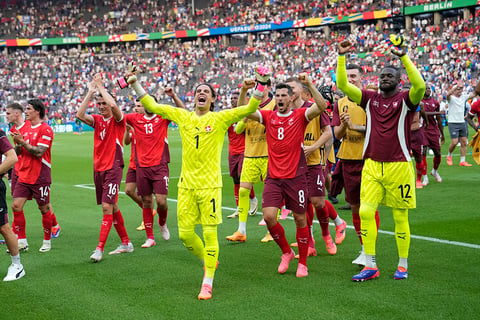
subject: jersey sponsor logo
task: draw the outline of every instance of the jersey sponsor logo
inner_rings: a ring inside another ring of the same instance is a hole
[[[315,137],[313,133],[306,133],[304,139],[304,141],[315,141]]]

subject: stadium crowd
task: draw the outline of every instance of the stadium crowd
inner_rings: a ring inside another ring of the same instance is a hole
[[[417,0],[413,1],[393,0],[380,2],[371,0],[355,1],[314,0],[310,1],[274,1],[256,0],[241,1],[237,0],[220,0],[196,1],[196,7],[192,8],[192,2],[140,0],[126,1],[97,0],[57,1],[34,1],[8,0],[0,2],[2,8],[0,15],[0,38],[17,38],[86,36],[132,32],[144,33],[203,28],[212,28],[270,22],[279,23],[285,21],[316,17],[335,16],[342,17],[350,14],[369,11],[400,8],[439,1]]]
[[[274,69],[276,81],[281,81],[302,71],[308,72],[316,85],[335,85],[335,56],[328,54],[334,50],[332,39],[349,35],[344,29],[333,26],[329,35],[321,31],[290,31],[252,34],[252,41],[249,46],[246,39],[230,38],[230,46],[225,46],[221,38],[205,38],[201,43],[189,40],[184,41],[144,42],[107,44],[105,50],[93,45],[62,47],[56,50],[43,50],[38,47],[8,49],[8,53],[0,55],[0,71],[4,76],[0,81],[0,102],[3,106],[12,101],[25,100],[32,96],[37,96],[43,99],[49,109],[49,118],[55,118],[57,122],[73,121],[75,112],[85,92],[88,76],[95,72],[105,72],[125,111],[133,110],[132,92],[114,89],[114,80],[121,75],[129,57],[135,56],[145,72],[139,79],[161,100],[168,100],[162,89],[171,85],[188,107],[192,103],[193,93],[188,90],[196,83],[206,81],[212,83],[218,91],[217,109],[229,104],[229,93],[238,87],[257,61],[262,60]],[[121,19],[107,20],[119,22],[113,25],[105,25],[106,19],[94,19],[93,16],[113,11],[130,12],[129,19],[136,19],[135,12],[150,13],[163,21],[170,20],[164,6],[154,1],[139,2],[106,1],[44,2],[33,6],[27,1],[3,1],[4,11],[0,14],[2,22],[0,32],[11,35],[20,30],[17,36],[66,36],[64,30],[79,33],[97,30],[106,33],[138,31],[135,23],[131,26]],[[474,16],[466,20],[459,16],[443,17],[441,25],[433,25],[433,17],[428,15],[412,18],[412,29],[405,32],[423,76],[432,83],[436,90],[436,94],[445,95],[452,79],[459,78],[469,80],[480,71],[478,52],[471,48],[478,48],[480,28],[477,10]],[[264,1],[233,1],[211,1],[205,10],[198,9],[194,20],[188,13],[190,4],[185,4],[186,12],[177,12],[177,16],[190,19],[196,27],[205,26],[205,21],[223,21],[213,27],[229,24],[224,17],[235,16],[235,12],[268,12],[274,16],[265,17],[265,21],[274,19],[276,12],[285,20],[322,15],[314,8],[343,8],[352,11],[374,7],[373,1],[355,2],[351,5],[322,1],[294,2],[285,10],[286,3],[272,1],[271,9],[262,11]],[[376,46],[391,33],[398,31],[393,23],[386,22],[381,29],[377,24],[363,24],[358,27],[356,50],[360,54],[352,56],[353,60],[361,65],[367,74],[363,84],[377,84],[378,69],[391,60],[389,56],[378,56]],[[20,23],[19,13],[28,14],[34,20],[28,25]],[[395,7],[399,3],[385,1],[385,6]],[[421,4],[426,1],[407,1],[407,5]],[[143,25],[152,23],[151,19],[143,16]],[[238,24],[249,23],[236,17],[234,21]],[[252,21],[263,22],[261,18],[254,16]],[[52,9],[56,14],[43,14]],[[181,25],[185,27],[185,22],[180,17]],[[48,19],[55,19],[58,23],[54,23]]]

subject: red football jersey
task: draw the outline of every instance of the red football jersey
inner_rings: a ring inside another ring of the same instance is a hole
[[[91,115],[94,119],[94,154],[93,159],[95,171],[100,172],[106,171],[118,166],[124,166],[123,157],[123,139],[126,126],[125,117],[121,120],[117,122],[113,116],[105,120],[102,115]]]
[[[475,114],[480,117],[480,99],[473,103],[469,112],[472,116],[475,116]]]
[[[245,150],[245,135],[243,131],[240,135],[235,132],[236,123],[234,123],[228,128],[229,150],[229,154],[234,155],[243,154]]]
[[[51,183],[51,148],[53,141],[53,130],[47,123],[42,122],[34,126],[30,125],[28,130],[24,134],[24,141],[35,147],[40,146],[46,147],[47,151],[40,157],[34,156],[23,148],[22,153],[22,160],[18,170],[15,168],[16,173],[18,177],[18,181],[27,184],[34,184],[39,182],[46,183]]]
[[[21,126],[17,128],[16,125],[14,125],[10,128],[10,132],[17,132],[21,134],[23,138],[25,136],[25,132],[29,130],[30,128],[30,121],[28,120],[26,120]],[[23,151],[22,154],[18,155],[17,154],[18,160],[15,164],[14,169],[16,171],[19,169],[22,162],[22,157]]]
[[[167,136],[169,121],[157,115],[149,117],[146,115],[135,113],[125,115],[127,123],[134,128],[136,142],[135,147],[137,164],[141,167],[150,167],[159,165],[163,159],[165,145],[168,144]]]
[[[131,147],[131,152],[129,162],[129,168],[135,170],[136,170],[135,157],[135,148],[136,142],[135,135],[133,131],[130,131],[129,133],[131,141],[130,145]]]
[[[278,112],[269,110],[259,110],[262,117],[261,122],[266,128],[266,135],[269,161],[268,166],[268,173],[271,178],[276,179],[290,179],[306,172],[307,166],[303,150],[304,132],[309,122],[306,117],[306,108],[291,110],[288,114],[279,114]]]

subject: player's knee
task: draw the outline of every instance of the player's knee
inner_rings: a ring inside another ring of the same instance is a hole
[[[194,228],[189,228],[179,227],[179,239],[183,242],[186,247],[187,245],[187,244],[191,242],[195,235],[195,233]]]
[[[408,222],[408,209],[400,209],[392,208],[392,211],[395,224],[409,223]]]
[[[359,209],[359,213],[361,220],[369,220],[374,219],[376,210],[376,206],[370,204],[362,203],[361,204]]]
[[[203,228],[203,233],[205,244],[207,247],[207,243],[213,243],[217,242],[218,238],[217,237],[217,226],[215,225],[204,225]]]
[[[242,187],[240,187],[239,192],[239,197],[242,198],[248,198],[250,194],[251,191],[249,189]]]
[[[18,212],[22,211],[23,207],[23,205],[21,203],[17,202],[14,201],[12,204],[12,211],[14,212]]]

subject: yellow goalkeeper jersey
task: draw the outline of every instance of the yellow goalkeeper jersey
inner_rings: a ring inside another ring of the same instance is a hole
[[[225,134],[231,124],[236,122],[248,115],[256,111],[259,105],[260,101],[252,97],[247,105],[236,108],[214,112],[209,112],[199,117],[195,112],[193,112],[167,105],[157,104],[151,96],[147,95],[140,100],[146,109],[174,122],[178,125],[182,141],[182,165],[180,178],[178,183],[178,187],[189,189],[199,189],[216,188],[222,186],[221,165],[221,154],[223,146]]]

